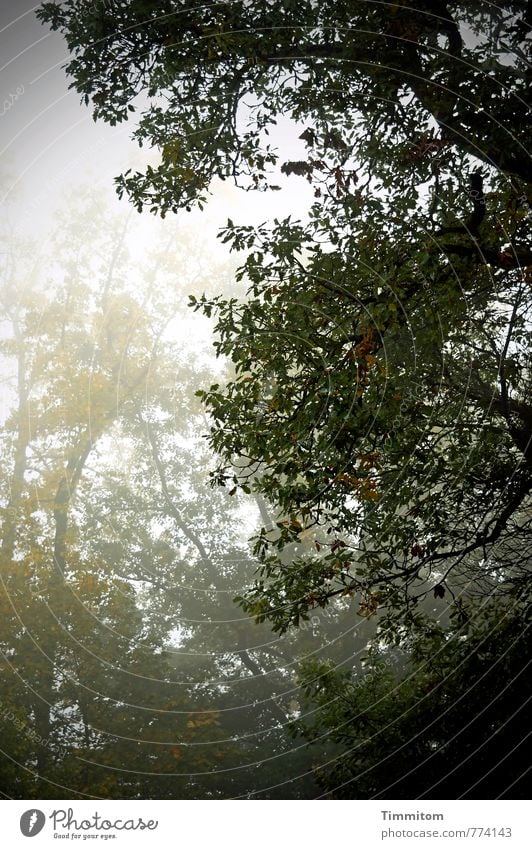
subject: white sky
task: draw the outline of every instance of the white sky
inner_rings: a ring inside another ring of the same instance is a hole
[[[68,80],[62,66],[69,55],[60,35],[50,32],[35,19],[33,11],[37,6],[26,0],[0,8],[0,198],[10,208],[9,216],[15,228],[44,240],[53,210],[76,185],[87,183],[102,185],[109,204],[127,213],[129,204],[125,198],[120,204],[115,194],[113,178],[131,166],[138,165],[144,155],[129,138],[134,123],[111,127],[93,121],[90,109],[81,104],[79,94],[68,90]],[[227,182],[217,184],[215,196],[204,213],[193,216],[204,235],[209,230],[214,235],[229,217],[240,223],[258,223],[274,216],[301,216],[311,199],[311,189],[300,179],[292,178],[282,192],[260,193],[239,191]],[[304,149],[293,126],[286,120],[271,135],[271,139],[282,146],[284,158],[301,158]]]

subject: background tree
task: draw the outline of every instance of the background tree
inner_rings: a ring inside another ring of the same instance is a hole
[[[298,660],[327,655],[343,665],[365,649],[372,627],[353,620],[345,600],[283,640],[273,635],[267,622],[258,627],[234,604],[233,597],[250,581],[257,565],[246,541],[259,520],[272,523],[264,501],[211,490],[207,478],[214,459],[202,435],[207,425],[204,410],[194,393],[197,383],[226,378],[206,341],[192,333],[186,291],[198,286],[235,288],[224,262],[196,263],[182,226],[153,224],[148,248],[139,260],[134,253],[141,233],[129,215],[111,216],[93,191],[84,191],[59,217],[47,254],[37,255],[32,246],[5,237],[6,262],[2,288],[3,431],[0,456],[2,470],[1,731],[3,793],[18,798],[72,797],[211,798],[256,795],[306,798],[318,792],[312,770],[316,758],[335,748],[324,743],[316,753],[288,734],[288,724],[301,713]]]
[[[119,277],[123,271],[124,233],[110,220],[103,221],[98,243],[87,241],[91,228],[69,227],[55,246],[54,264],[42,281],[42,256],[30,265],[15,255],[3,291],[5,329],[2,350],[8,381],[12,365],[14,382],[3,437],[2,604],[3,696],[17,709],[13,718],[25,746],[8,734],[10,770],[17,764],[17,778],[9,777],[6,790],[36,797],[82,795],[138,795],[142,782],[136,773],[152,736],[162,735],[165,752],[157,759],[160,773],[176,766],[168,740],[198,736],[187,724],[196,705],[189,693],[166,695],[166,716],[158,717],[162,694],[168,687],[169,670],[161,650],[167,631],[162,619],[147,616],[135,587],[112,569],[114,564],[91,549],[90,539],[81,534],[85,509],[80,490],[89,491],[96,458],[104,442],[144,395],[148,370],[153,364],[154,320],[126,290]],[[127,762],[135,780],[116,780]],[[215,715],[204,718],[203,726],[213,725]],[[99,284],[85,282],[95,273]],[[96,212],[94,200],[86,215]]]

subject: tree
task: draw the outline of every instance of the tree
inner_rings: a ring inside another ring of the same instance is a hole
[[[264,621],[258,628],[235,604],[232,596],[251,581],[257,565],[249,550],[247,529],[272,521],[264,500],[208,487],[214,459],[202,434],[207,426],[205,412],[194,392],[197,384],[227,379],[232,369],[216,362],[210,344],[184,339],[183,327],[190,322],[185,291],[201,286],[233,294],[236,286],[224,261],[197,262],[198,233],[169,221],[151,223],[149,247],[140,258],[131,256],[138,243],[149,243],[140,219],[110,214],[95,191],[77,188],[78,199],[61,212],[45,253],[6,235],[3,242],[6,259],[0,292],[2,329],[1,352],[5,405],[0,452],[1,485],[0,682],[2,688],[0,786],[6,795],[17,798],[154,798],[311,797],[318,792],[312,768],[318,759],[327,760],[336,748],[325,742],[310,750],[302,738],[294,742],[286,730],[302,709],[297,670],[300,658],[330,657],[341,667],[364,650],[375,623],[354,622],[345,598],[280,641]]]
[[[119,194],[127,193],[136,207],[164,213],[205,202],[213,178],[232,178],[249,190],[276,190],[279,174],[308,180],[316,197],[305,223],[286,218],[255,228],[229,223],[221,238],[247,255],[238,275],[249,282],[248,298],[193,297],[192,306],[217,316],[218,352],[233,359],[237,376],[224,387],[215,384],[201,395],[212,417],[211,444],[222,460],[212,482],[262,494],[278,510],[275,530],[264,527],[255,543],[263,574],[241,602],[258,620],[268,617],[281,632],[336,596],[357,596],[360,611],[369,616],[383,606],[396,619],[399,630],[419,621],[418,603],[430,593],[455,597],[523,589],[529,577],[532,423],[529,330],[532,252],[528,232],[531,173],[525,142],[530,123],[526,97],[531,77],[526,51],[530,12],[526,3],[415,3],[407,8],[391,4],[329,2],[194,4],[176,10],[172,3],[137,1],[95,4],[90,1],[42,4],[39,17],[64,34],[72,57],[67,67],[73,85],[93,107],[94,117],[115,124],[141,111],[133,137],[160,149],[161,164],[117,178]],[[304,146],[301,161],[283,161],[267,137],[279,116],[290,117]],[[281,556],[287,547],[310,534],[315,550],[296,559]]]
[[[304,689],[314,710],[313,721],[299,725],[310,740],[329,734],[340,744],[340,754],[317,772],[323,793],[328,798],[480,799],[527,798],[527,778],[530,768],[530,734],[524,719],[531,699],[529,668],[530,644],[529,599],[524,609],[511,602],[492,602],[471,608],[467,619],[456,615],[449,628],[434,627],[417,636],[401,669],[396,668],[388,651],[373,649],[358,674],[340,673],[327,664],[307,664],[303,672]]]
[[[157,395],[160,337],[180,298],[165,297],[165,315],[157,298],[148,301],[150,279],[164,259],[176,263],[176,250],[170,258],[163,248],[145,263],[143,288],[139,292],[127,254],[127,227],[104,212],[93,193],[85,192],[61,219],[52,237],[53,259],[37,255],[32,245],[3,240],[7,261],[1,289],[2,327],[1,355],[6,387],[6,410],[0,452],[2,470],[0,580],[2,717],[2,789],[7,795],[18,798],[195,796],[195,788],[188,775],[213,770],[225,756],[218,714],[192,686],[176,688],[166,649],[171,628],[168,615],[152,615],[141,575],[126,572],[132,552],[125,547],[120,557],[109,557],[109,545],[120,545],[112,528],[120,495],[119,489],[103,503],[107,532],[96,538],[103,505],[94,501],[102,487],[100,478],[110,442],[118,450],[112,462],[115,468],[127,451],[129,423],[145,407],[150,379]],[[157,535],[148,533],[151,514],[134,517],[144,526],[147,551],[157,552]],[[220,795],[220,785],[209,788],[209,795]],[[168,568],[163,580],[172,586],[172,575]],[[161,373],[168,375],[168,364],[160,362]]]
[[[255,186],[265,182],[265,167],[277,158],[272,149],[260,146],[258,131],[270,126],[280,114],[313,121],[306,135],[316,146],[316,160],[333,158],[344,165],[353,153],[375,160],[394,130],[393,149],[388,151],[394,171],[422,171],[429,176],[435,152],[453,145],[501,171],[528,180],[530,163],[524,146],[528,124],[526,97],[528,73],[525,40],[531,20],[527,4],[518,0],[498,4],[417,2],[408,8],[364,2],[355,5],[332,0],[318,6],[310,0],[300,3],[238,3],[207,8],[197,1],[177,9],[169,0],[118,0],[112,4],[68,1],[64,3],[44,2],[37,15],[54,29],[63,32],[73,57],[66,68],[86,103],[92,100],[95,116],[113,124],[127,120],[137,108],[142,116],[133,136],[161,148],[162,161],[159,167],[120,179],[119,185],[130,192],[139,209],[148,203],[165,212],[198,201],[215,175],[242,177],[246,172]],[[432,130],[442,129],[443,139],[424,135],[430,114]],[[148,104],[136,100],[139,94],[148,95]],[[331,175],[341,183],[347,178],[339,173]]]

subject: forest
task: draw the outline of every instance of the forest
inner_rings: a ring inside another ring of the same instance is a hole
[[[45,31],[59,33],[68,53],[63,79],[95,121],[127,132],[145,159],[115,176],[116,209],[91,184],[76,189],[54,219],[47,244],[38,248],[29,233],[3,227],[0,302],[2,396],[0,462],[0,793],[12,799],[527,799],[530,764],[532,501],[532,163],[529,155],[532,12],[528,3],[338,0],[236,0],[206,4],[193,0],[67,0],[42,3],[35,13]],[[214,240],[202,222],[228,185],[243,197],[241,219],[227,218]],[[255,224],[245,212],[251,201],[259,213]]]

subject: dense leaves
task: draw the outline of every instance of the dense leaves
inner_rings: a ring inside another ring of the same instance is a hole
[[[469,610],[466,619],[454,621],[448,629],[433,628],[416,638],[407,659],[393,652],[373,649],[355,675],[339,673],[325,664],[307,664],[304,670],[304,687],[314,710],[313,721],[299,726],[311,740],[330,734],[340,744],[341,754],[317,772],[324,796],[331,798],[405,798],[468,799],[528,798],[526,777],[530,767],[530,738],[525,719],[530,704],[530,626],[522,627],[530,608],[516,608],[514,604],[491,604]]]
[[[356,595],[367,613],[383,604],[405,616],[428,591],[481,594],[524,580],[529,564],[514,558],[530,538],[526,506],[532,480],[529,325],[531,301],[529,236],[530,166],[524,145],[530,122],[525,100],[530,71],[526,61],[528,12],[524,4],[415,4],[407,9],[391,4],[239,3],[217,6],[125,2],[113,4],[45,3],[39,15],[64,33],[73,56],[67,67],[75,86],[94,107],[94,116],[114,123],[140,109],[134,137],[161,150],[161,164],[118,179],[137,207],[164,212],[204,201],[212,179],[232,176],[251,189],[275,188],[275,166],[291,180],[309,180],[316,195],[306,223],[283,217],[257,228],[229,223],[221,238],[246,256],[238,275],[250,283],[247,299],[192,298],[192,307],[217,316],[218,352],[235,362],[236,379],[201,393],[213,419],[211,445],[223,460],[212,481],[261,493],[278,509],[277,526],[262,530],[255,547],[264,564],[258,583],[242,602],[259,619],[267,615],[280,631],[335,595]],[[268,128],[289,117],[305,158],[284,162],[268,141]],[[288,564],[278,555],[284,546],[311,534],[316,548]]]

